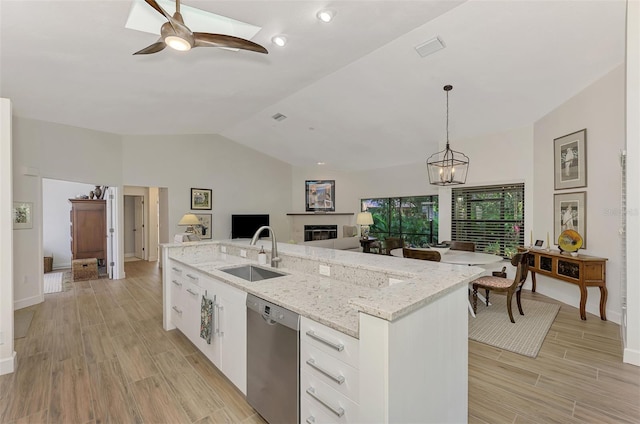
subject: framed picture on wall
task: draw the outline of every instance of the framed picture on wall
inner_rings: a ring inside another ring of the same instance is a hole
[[[565,230],[574,230],[579,233],[583,240],[582,248],[586,248],[587,243],[586,230],[586,192],[581,192],[563,193],[554,195],[554,244],[557,244],[560,234]]]
[[[200,225],[196,227],[196,231],[201,239],[212,239],[212,214],[201,214],[195,213],[197,214],[193,214],[199,219]]]
[[[305,211],[322,212],[326,212],[335,211],[335,180],[307,180],[305,183]]]
[[[13,229],[29,229],[33,227],[33,203],[29,202],[14,202],[12,212],[13,225]]]
[[[212,189],[191,188],[191,210],[212,210]]]
[[[554,139],[554,160],[555,190],[573,188],[586,187],[587,183],[586,177],[586,128],[585,129]]]

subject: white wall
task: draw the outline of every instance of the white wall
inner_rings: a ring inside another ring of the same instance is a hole
[[[554,224],[553,210],[554,194],[586,191],[586,249],[580,253],[607,258],[607,285],[608,291],[607,318],[620,324],[621,310],[620,274],[621,241],[619,237],[621,196],[621,169],[619,163],[620,152],[625,148],[625,66],[620,66],[539,120],[534,125],[534,164],[535,168],[533,210],[535,231],[553,234]],[[553,153],[553,139],[587,128],[586,144],[587,164],[587,187],[554,191]],[[539,292],[574,306],[579,307],[579,291],[577,286],[539,275],[537,287]],[[596,287],[588,289],[587,311],[599,316],[600,291]],[[630,256],[630,260],[638,259]]]
[[[13,240],[12,217],[12,114],[10,99],[0,98],[0,375],[13,372],[16,367],[13,337],[14,332],[13,297]]]
[[[167,187],[169,211],[168,218],[170,235],[184,232],[184,228],[177,225],[181,217],[190,210],[190,188],[212,189],[213,239],[228,239],[231,232],[231,213],[270,213],[270,223],[280,241],[290,240],[289,229],[286,213],[291,211],[291,166],[283,162],[216,135],[178,135],[174,136],[123,136],[123,180],[129,185]]]
[[[627,28],[627,44],[626,97],[627,104],[626,119],[627,153],[627,258],[627,326],[626,339],[627,343],[624,353],[624,361],[640,366],[640,281],[638,277],[640,273],[640,264],[638,260],[640,249],[640,107],[640,1],[628,1]]]
[[[94,189],[95,185],[42,178],[43,231],[43,256],[53,256],[53,269],[71,268],[72,258],[70,244],[70,214],[71,206],[69,199],[74,198],[78,195],[89,195],[90,191]]]
[[[13,181],[14,199],[34,203],[33,228],[14,232],[13,264],[14,270],[14,300],[17,309],[41,302],[43,298],[42,199],[42,178],[47,178],[92,184],[96,182],[111,186],[121,186],[122,166],[121,136],[24,118],[13,117]]]

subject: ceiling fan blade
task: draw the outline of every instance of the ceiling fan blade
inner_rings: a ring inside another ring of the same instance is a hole
[[[155,0],[146,0],[144,1],[168,19],[172,18],[171,17],[171,15],[166,12]]]
[[[193,33],[195,40],[195,47],[221,47],[242,49],[261,53],[268,54],[267,49],[260,45],[251,41],[237,37],[227,35],[195,32]]]
[[[150,54],[159,52],[163,50],[166,46],[165,42],[161,39],[160,40],[153,44],[139,51],[134,53],[133,55],[146,54]]]

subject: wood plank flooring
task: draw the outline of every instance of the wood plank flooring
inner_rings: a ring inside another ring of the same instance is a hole
[[[45,295],[45,302],[29,308],[35,312],[27,337],[15,340],[15,349],[18,355],[18,368],[13,374],[0,376],[0,424],[37,423],[231,423],[264,424],[263,420],[247,403],[243,395],[178,331],[165,332],[162,327],[162,302],[161,275],[157,263],[138,261],[125,263],[126,279],[114,281],[103,279],[66,284],[63,292]]]
[[[178,331],[165,332],[161,326],[162,304],[160,271],[156,263],[139,261],[125,263],[127,279],[114,281],[104,279],[67,284],[65,291],[45,296],[45,302],[31,307],[35,312],[27,337],[16,340],[15,348],[18,353],[18,368],[14,374],[0,376],[0,423],[264,423],[233,385]],[[561,309],[536,359],[529,358],[469,340],[469,423],[640,423],[640,368],[622,363],[622,350],[618,325],[588,314],[588,321],[581,321],[576,308],[561,304]],[[526,298],[558,303],[537,293],[523,293]]]

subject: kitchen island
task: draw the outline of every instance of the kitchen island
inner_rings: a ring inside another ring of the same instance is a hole
[[[467,418],[467,285],[485,271],[478,268],[282,243],[278,244],[281,277],[251,282],[227,273],[221,269],[246,264],[256,264],[260,246],[249,246],[249,241],[223,241],[163,244],[164,328],[168,330],[177,327],[191,339],[240,390],[245,392],[246,358],[242,352],[246,339],[244,300],[249,293],[302,315],[301,350],[330,361],[338,357],[338,366],[352,374],[351,383],[333,389],[328,386],[325,393],[332,396],[329,410],[312,414],[316,422],[465,422]],[[200,301],[205,296],[220,298],[217,323],[224,327],[224,338],[214,347],[199,340],[199,329],[184,326],[186,321],[199,323]],[[304,338],[307,332],[321,332],[344,342],[351,357],[340,358],[341,353],[319,350]],[[311,416],[316,405],[306,397],[304,384],[313,384],[324,387],[324,382],[313,383],[313,374],[301,369],[301,423]],[[301,358],[301,368],[307,363]]]

